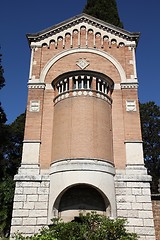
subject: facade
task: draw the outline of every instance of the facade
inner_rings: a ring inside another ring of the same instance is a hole
[[[36,34],[28,34],[27,36],[31,51],[30,71],[28,85],[28,98],[22,161],[19,171],[15,177],[16,185],[14,201],[11,234],[17,231],[30,235],[38,231],[41,227],[51,224],[51,218],[59,217],[66,221],[73,220],[80,212],[85,213],[92,210],[113,218],[122,217],[129,219],[127,227],[130,231],[138,233],[141,239],[155,239],[152,208],[150,192],[150,184],[151,178],[147,175],[144,165],[137,90],[138,84],[136,69],[135,51],[139,37],[139,33],[131,33],[85,14],[82,14]]]

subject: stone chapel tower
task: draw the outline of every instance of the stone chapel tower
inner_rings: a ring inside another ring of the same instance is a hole
[[[139,37],[139,33],[131,33],[85,14],[81,14],[36,34],[28,34],[27,38],[31,49],[31,57],[28,87],[28,98],[22,161],[18,174],[15,176],[16,186],[15,192],[11,233],[18,230],[27,235],[37,232],[40,227],[49,225],[53,217],[60,217],[65,221],[71,220],[81,212],[85,212],[93,210],[112,218],[123,217],[128,219],[128,229],[139,234],[142,239],[155,240],[154,233],[152,207],[150,193],[150,176],[148,176],[144,165],[139,111],[137,91],[138,85],[135,57],[135,51]]]

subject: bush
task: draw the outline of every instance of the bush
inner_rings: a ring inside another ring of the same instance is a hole
[[[20,234],[16,235],[16,240],[23,240],[27,239],[34,240],[137,240],[138,238],[136,234],[134,233],[130,233],[125,229],[126,220],[122,219],[115,219],[115,220],[107,218],[104,216],[99,215],[95,213],[87,213],[87,215],[85,216],[81,215],[77,218],[74,221],[65,223],[58,220],[57,219],[53,220],[53,225],[48,228],[49,229],[46,228],[42,229],[39,233],[31,237],[26,237],[26,238],[21,235]]]

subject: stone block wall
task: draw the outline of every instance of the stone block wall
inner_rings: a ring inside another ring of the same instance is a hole
[[[159,223],[160,217],[160,202],[153,201],[153,211],[152,210],[152,206],[150,190],[150,184],[151,178],[147,175],[145,167],[137,167],[127,167],[126,170],[122,170],[116,171],[115,180],[116,200],[117,206],[117,217],[126,218],[128,222],[126,226],[129,231],[134,232],[138,234],[141,240],[155,240],[155,235],[154,222],[156,227],[157,240],[159,239],[159,231],[160,227]],[[40,174],[38,167],[34,166],[22,165],[19,171],[18,175],[15,176],[16,184],[14,200],[11,232],[11,236],[18,231],[23,233],[24,236],[31,236],[44,226],[48,226],[48,219],[50,179],[49,175],[44,175]],[[153,220],[153,213],[154,212],[155,223]],[[25,174],[28,172],[30,175]]]
[[[155,240],[155,234],[153,217],[151,197],[150,190],[150,176],[146,175],[145,170],[141,170],[142,174],[138,174],[138,169],[134,171],[133,168],[131,171],[126,170],[125,172],[116,174],[115,181],[116,192],[117,212],[117,217],[126,218],[128,222],[127,225],[127,229],[132,232],[138,233],[140,240]]]
[[[49,187],[50,183],[49,181],[49,177],[46,175],[28,175],[30,176],[22,175],[17,175],[15,176],[16,184],[13,207],[12,218],[11,237],[14,233],[19,232],[23,232],[24,237],[25,235],[29,236],[34,234],[35,233],[44,226],[48,226],[48,209]]]

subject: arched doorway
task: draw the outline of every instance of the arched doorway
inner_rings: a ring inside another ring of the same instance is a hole
[[[74,219],[74,217],[79,216],[79,212],[84,214],[88,212],[95,211],[100,214],[104,214],[110,216],[110,205],[108,199],[103,196],[98,190],[91,186],[86,184],[78,184],[80,185],[75,185],[69,188],[65,191],[58,197],[56,201],[58,206],[58,213],[59,217],[63,219],[65,221],[70,221]]]

